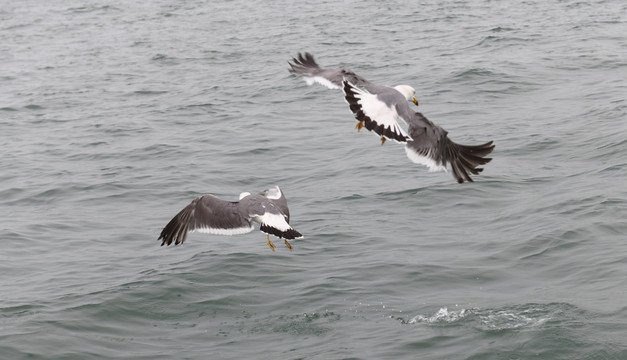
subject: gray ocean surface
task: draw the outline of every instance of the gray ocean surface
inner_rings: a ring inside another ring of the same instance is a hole
[[[171,1],[132,2],[115,0],[48,1],[1,1],[0,22],[0,359],[627,359],[627,45],[627,3],[621,0],[523,2],[474,0],[458,1]],[[408,84],[416,88],[422,114],[447,130],[452,141],[471,145],[495,140],[493,159],[473,183],[457,184],[450,173],[434,173],[409,161],[401,144],[383,144],[371,133],[354,129],[356,123],[339,91],[310,85],[288,72],[288,61],[300,51],[312,52],[322,67],[346,66],[373,82],[383,85]],[[289,200],[292,226],[305,235],[290,252],[279,240],[273,253],[259,230],[233,237],[192,233],[183,246],[160,247],[157,238],[164,225],[196,196],[209,193],[234,201],[242,191],[257,192],[279,184]]]

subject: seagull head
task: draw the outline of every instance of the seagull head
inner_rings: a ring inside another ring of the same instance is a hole
[[[252,194],[248,192],[242,192],[239,196],[239,200],[241,200],[246,197]]]
[[[401,93],[408,101],[412,101],[417,107],[420,104],[415,96],[415,90],[413,87],[406,85],[399,85],[394,87],[394,89],[395,89]]]

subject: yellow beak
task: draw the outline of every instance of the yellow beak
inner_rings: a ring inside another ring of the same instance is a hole
[[[416,97],[412,97],[414,98],[412,99],[414,104],[417,106],[419,105],[419,103]]]

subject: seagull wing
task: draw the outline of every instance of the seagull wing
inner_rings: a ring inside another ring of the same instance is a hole
[[[352,70],[343,68],[331,69],[321,69],[311,54],[307,52],[303,54],[299,53],[297,57],[293,58],[289,64],[291,68],[289,71],[294,74],[305,75],[304,80],[310,85],[317,83],[332,89],[341,89],[343,78],[358,86],[365,86],[370,84],[367,80],[353,72]]]
[[[428,166],[430,171],[439,171],[446,170],[447,163],[450,163],[453,175],[460,184],[466,181],[472,182],[471,174],[477,175],[484,169],[477,166],[489,163],[493,159],[484,157],[491,153],[494,148],[493,141],[481,145],[471,146],[457,144],[448,138],[448,132],[430,121],[420,113],[416,112],[409,115],[405,111],[401,111],[409,125],[408,131],[413,140],[407,142],[405,149],[408,157],[412,162]]]
[[[205,195],[195,199],[175,216],[163,229],[158,240],[164,239],[161,245],[170,245],[173,241],[175,245],[184,243],[189,232],[197,231],[207,233],[226,235],[243,234],[253,230],[251,219],[240,210],[239,202],[228,202],[211,195]]]
[[[401,117],[397,109],[402,104],[409,109],[407,101],[402,94],[395,89],[383,86],[367,86],[368,91],[360,89],[354,84],[344,79],[343,86],[343,90],[345,99],[354,115],[357,120],[364,123],[364,127],[370,131],[374,131],[378,135],[404,144],[412,138],[399,126],[397,119]]]

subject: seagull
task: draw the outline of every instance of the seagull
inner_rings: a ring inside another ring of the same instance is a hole
[[[375,129],[380,126],[370,118],[378,118],[382,119],[394,117],[402,119],[408,126],[409,139],[405,145],[406,154],[412,162],[427,166],[431,172],[447,170],[447,164],[450,164],[454,178],[460,183],[473,181],[469,174],[477,175],[484,169],[477,166],[486,164],[493,159],[484,157],[491,153],[495,146],[492,141],[479,145],[470,146],[458,144],[449,139],[447,131],[427,119],[422,113],[413,111],[408,104],[390,91],[383,93],[373,94],[359,88],[345,79],[343,83],[343,90],[345,98],[356,118],[363,119],[368,130]]]
[[[288,62],[291,68],[290,72],[295,74],[304,75],[304,79],[308,85],[317,83],[332,89],[343,89],[343,81],[345,80],[358,87],[364,89],[367,93],[385,103],[389,107],[401,102],[411,101],[416,105],[420,104],[415,96],[415,91],[410,85],[400,85],[393,87],[375,85],[352,71],[342,67],[334,69],[321,69],[310,53],[299,53],[297,57],[293,58],[292,63]],[[403,144],[412,139],[399,125],[397,121],[398,117],[393,107],[387,109],[370,107],[368,112],[354,112],[358,121],[356,127],[358,131],[365,127],[370,131],[374,131],[381,139],[383,145],[388,138]],[[375,105],[377,103],[369,102]]]
[[[447,171],[447,165],[451,168],[454,177],[458,183],[474,182],[470,175],[477,175],[484,169],[477,166],[489,163],[493,159],[485,157],[494,149],[493,141],[471,146],[458,144],[449,139],[447,131],[430,121],[421,113],[412,111],[407,101],[418,102],[414,96],[415,90],[406,84],[392,87],[374,85],[348,69],[321,69],[310,53],[300,54],[290,64],[292,73],[306,75],[305,80],[308,84],[319,83],[331,88],[339,88],[343,91],[345,100],[358,122],[356,128],[359,130],[364,127],[380,136],[383,145],[388,138],[405,145],[406,154],[412,162],[427,166],[430,171]],[[409,126],[406,133],[398,122],[399,118]]]
[[[293,251],[293,246],[287,241],[304,237],[289,225],[290,216],[286,199],[279,187],[276,186],[253,195],[248,192],[241,193],[238,201],[231,202],[220,199],[212,195],[206,195],[198,197],[177,214],[163,229],[158,239],[163,239],[161,245],[181,244],[185,242],[188,233],[196,231],[206,233],[225,235],[232,235],[248,233],[253,230],[253,222],[260,224],[260,231],[267,233],[267,245],[275,252],[275,246],[270,240],[269,235],[271,234],[284,240],[286,246]]]

